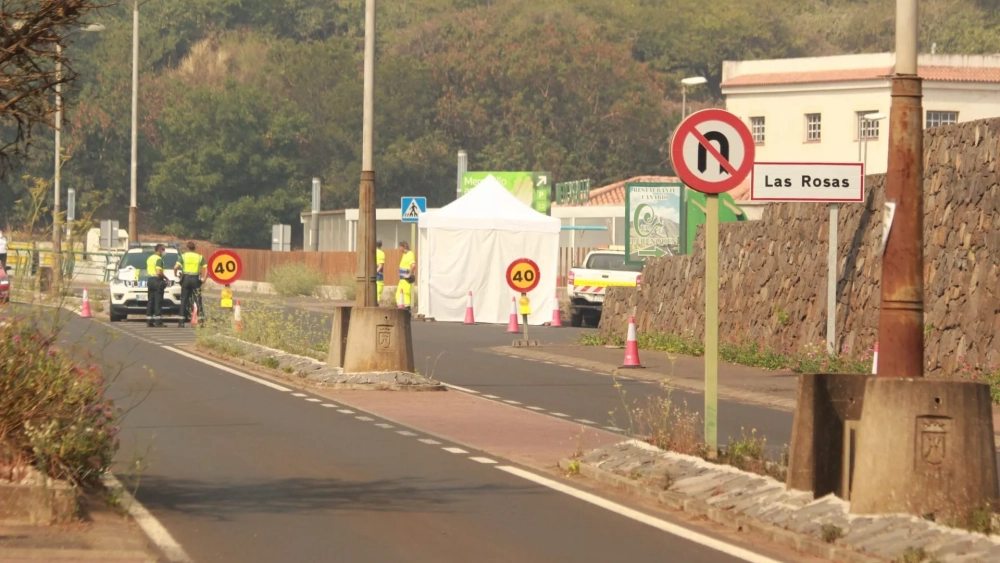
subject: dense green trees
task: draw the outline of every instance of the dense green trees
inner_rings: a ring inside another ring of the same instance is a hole
[[[388,0],[380,2],[376,94],[376,158],[378,206],[394,206],[402,195],[426,195],[434,207],[453,199],[455,151],[469,150],[471,169],[548,169],[560,180],[590,178],[596,186],[632,175],[670,173],[664,148],[679,117],[679,78],[699,73],[709,79],[708,86],[688,95],[692,105],[718,104],[722,60],[892,50],[894,0],[713,0]],[[204,237],[233,246],[267,246],[273,222],[293,222],[307,204],[312,176],[323,178],[324,209],[355,206],[360,166],[363,0],[152,0],[142,5],[141,38],[139,201],[143,227],[185,237]],[[131,4],[129,0],[91,17],[108,27],[100,36],[78,37],[68,51],[82,74],[64,132],[63,186],[76,188],[82,212],[125,221],[128,204],[130,128]],[[924,0],[921,34],[925,52],[935,42],[939,53],[1000,52],[997,0]],[[0,219],[19,223],[18,205],[38,178],[51,178],[51,131],[40,130],[35,153],[0,185]]]

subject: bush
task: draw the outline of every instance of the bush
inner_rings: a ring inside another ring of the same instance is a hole
[[[345,272],[340,274],[334,279],[333,284],[334,285],[341,288],[343,292],[343,298],[347,300],[352,300],[356,299],[356,291],[357,287],[356,276],[351,273]]]
[[[3,363],[0,369],[0,465],[14,470],[21,464],[31,464],[50,477],[68,480],[77,484],[94,484],[109,467],[118,448],[118,422],[122,413],[104,395],[104,376],[97,365],[88,363],[90,357],[85,351],[60,349],[32,320],[16,319],[0,327],[0,357]]]
[[[206,321],[197,334],[198,344],[232,355],[243,356],[247,350],[230,350],[228,345],[220,345],[220,340],[213,337],[217,335],[231,336],[240,340],[299,355],[325,361],[329,348],[330,329],[328,328],[329,316],[318,316],[299,310],[292,312],[258,303],[246,303],[242,309],[242,331],[234,332],[231,314],[219,314],[217,309]]]
[[[309,268],[303,264],[291,263],[279,265],[268,271],[267,280],[278,294],[282,296],[314,296],[323,282],[323,276],[318,272]]]

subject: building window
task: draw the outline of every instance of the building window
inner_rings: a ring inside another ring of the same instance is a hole
[[[878,139],[879,135],[879,121],[864,119],[864,115],[875,113],[878,113],[874,110],[857,112],[857,120],[859,127],[860,139]]]
[[[927,128],[956,124],[958,121],[958,112],[946,111],[930,111],[929,109],[926,113],[926,121],[925,123]]]
[[[819,142],[821,139],[821,114],[817,113],[806,114],[806,140],[809,142]]]
[[[752,137],[755,144],[763,144],[765,141],[765,117],[750,117]]]

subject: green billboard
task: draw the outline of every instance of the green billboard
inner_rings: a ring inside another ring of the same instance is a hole
[[[477,171],[463,173],[461,192],[462,196],[475,187],[488,176],[492,175],[509,191],[517,198],[537,211],[544,214],[549,214],[551,203],[551,174],[547,172],[497,172]]]
[[[685,190],[686,216],[686,230],[684,254],[691,254],[694,240],[698,226],[703,225],[706,219],[707,202],[705,194],[688,188]],[[728,193],[720,193],[719,198],[719,217],[720,223],[743,221],[747,220],[745,212],[739,207]]]

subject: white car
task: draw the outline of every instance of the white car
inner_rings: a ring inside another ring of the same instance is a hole
[[[148,276],[146,271],[147,259],[153,254],[156,243],[133,243],[117,264],[109,264],[107,268],[114,274],[110,283],[110,322],[126,320],[129,315],[146,317],[147,295],[147,282]],[[168,279],[168,286],[165,291],[162,306],[163,316],[180,316],[181,288],[178,280],[174,275],[173,268],[180,258],[179,243],[164,243],[166,248],[162,257],[164,273]]]
[[[599,323],[608,287],[639,287],[641,283],[643,264],[630,264],[626,262],[624,247],[612,246],[605,250],[595,250],[588,254],[582,267],[570,269],[567,276],[567,295],[570,301],[570,314],[571,326],[579,327],[586,323],[596,327]]]

